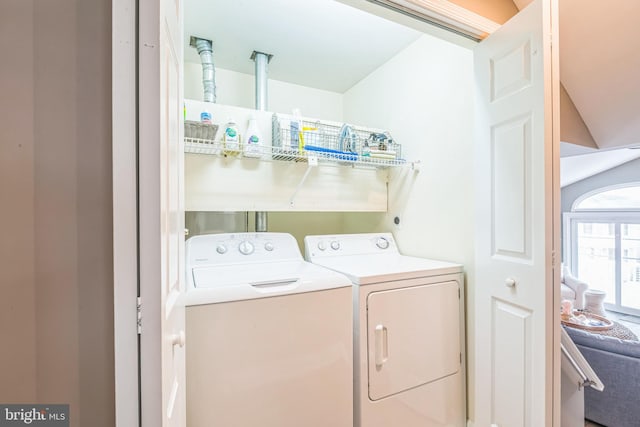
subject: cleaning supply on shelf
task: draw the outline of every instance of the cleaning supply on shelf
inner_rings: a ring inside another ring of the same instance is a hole
[[[235,155],[239,154],[240,150],[240,137],[237,126],[234,119],[230,118],[225,126],[225,130],[223,138],[223,146],[224,144],[223,153],[226,155]]]
[[[304,145],[302,133],[303,131],[303,126],[300,111],[299,109],[293,109],[293,116],[290,123],[290,150],[298,152],[302,152]]]
[[[307,145],[319,145],[319,129],[314,126],[303,126],[302,130],[301,139],[301,144],[303,148]]]
[[[369,156],[373,158],[383,159],[390,160],[395,160],[397,157],[397,153],[394,151],[386,149],[379,149],[371,148],[369,151]]]
[[[212,123],[211,119],[211,115],[208,111],[204,110],[206,111],[202,111],[200,115],[200,119],[202,123],[210,124]],[[185,110],[185,116],[186,114],[186,108]]]
[[[360,154],[364,157],[369,157],[371,153],[371,149],[368,140],[366,140],[362,148],[362,153]]]
[[[351,152],[347,152],[321,147],[309,145],[304,145],[304,151],[320,153],[324,157],[336,160],[353,161],[358,161],[358,155]]]
[[[245,140],[243,147],[243,155],[246,157],[262,157],[262,152],[263,142],[259,126],[258,126],[256,118],[252,116],[249,121]]]
[[[343,151],[349,152],[356,153],[357,140],[357,136],[352,126],[345,123],[342,126],[339,132],[338,138],[337,145],[338,150]]]

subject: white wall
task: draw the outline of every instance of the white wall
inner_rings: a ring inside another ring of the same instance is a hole
[[[403,158],[422,161],[419,173],[407,168],[394,171],[391,176],[389,217],[400,216],[401,224],[394,228],[404,251],[429,256],[464,261],[470,268],[473,258],[473,145],[472,136],[473,114],[473,92],[472,51],[424,35],[418,40],[351,89],[345,95],[345,119],[350,122],[389,130],[396,141],[402,144]],[[424,235],[424,239],[415,239],[418,229]]]
[[[343,98],[342,94],[269,79],[268,84],[268,110],[280,113],[291,114],[294,108],[298,108],[303,116],[338,121],[343,121]],[[220,68],[216,68],[215,73],[217,103],[248,108],[255,108],[254,76]],[[188,62],[184,63],[185,99],[202,100],[203,96],[202,81],[202,69],[200,64]]]
[[[474,255],[473,112],[474,92],[472,51],[427,35],[419,39],[345,93],[344,117],[346,121],[389,130],[396,141],[403,145],[403,158],[422,161],[419,173],[407,168],[392,171],[389,189],[389,209],[387,215],[369,215],[363,219],[353,216],[347,218],[355,231],[362,231],[363,224],[374,229],[393,231],[404,254],[455,261],[464,265],[467,273],[467,319],[473,319],[474,294],[473,283],[468,279],[473,276]],[[468,360],[473,361],[474,333],[473,324],[468,321]],[[469,389],[473,390],[473,366],[469,366],[470,382]],[[394,226],[393,219],[398,216],[401,224]],[[470,405],[472,415],[473,404],[471,400]]]

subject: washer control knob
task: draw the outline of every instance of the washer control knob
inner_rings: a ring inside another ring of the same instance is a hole
[[[239,246],[238,248],[241,254],[245,255],[249,255],[253,253],[255,248],[254,249],[254,245],[250,242],[245,240],[245,241],[240,242]]]
[[[223,244],[219,244],[216,248],[217,253],[221,254],[225,254],[227,251],[227,247]]]
[[[340,245],[339,241],[334,241],[336,240],[332,241],[330,245],[333,250],[336,250],[340,249]]]
[[[378,248],[383,249],[387,249],[389,246],[389,242],[386,238],[382,237],[381,237],[377,239],[376,244]]]
[[[269,242],[266,242],[264,246],[265,250],[269,251],[270,252],[274,250],[274,246],[273,243]]]
[[[317,246],[319,250],[324,251],[326,250],[326,243],[323,241],[319,241],[321,242],[318,242]]]

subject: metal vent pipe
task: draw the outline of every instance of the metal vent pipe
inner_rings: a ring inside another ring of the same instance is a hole
[[[268,93],[267,89],[268,83],[268,65],[273,55],[263,53],[261,52],[253,51],[250,58],[255,62],[255,106],[256,110],[261,111],[267,110],[268,98]],[[268,223],[267,212],[259,211],[255,213],[255,232],[266,232],[268,229]]]
[[[256,110],[263,111],[267,110],[268,96],[268,65],[273,55],[263,53],[261,52],[253,51],[251,57],[255,64],[255,106]]]
[[[191,36],[189,45],[196,48],[201,59],[203,72],[203,85],[204,93],[203,100],[206,102],[216,103],[215,71],[213,61],[213,56],[212,41]]]

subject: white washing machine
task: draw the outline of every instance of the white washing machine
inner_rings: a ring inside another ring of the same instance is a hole
[[[352,298],[351,283],[345,276],[304,261],[293,236],[282,233],[233,233],[195,236],[186,241],[187,268],[186,321],[187,426],[192,427],[273,427],[328,426],[351,427],[353,420],[353,377]]]
[[[450,426],[461,427],[466,425],[463,282],[462,265],[401,255],[391,233],[345,235],[309,236],[305,237],[305,255],[307,260],[347,275],[353,283],[354,321],[354,426],[359,427],[433,427]]]

